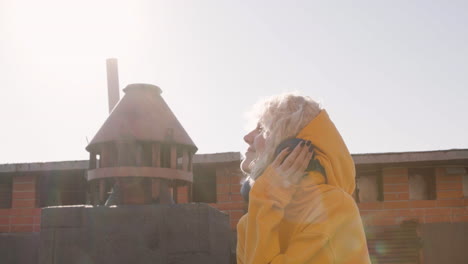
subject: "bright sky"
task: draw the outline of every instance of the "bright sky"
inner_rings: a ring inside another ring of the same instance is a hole
[[[0,0],[0,83],[2,90],[0,109],[1,131],[0,163],[73,160],[89,158],[85,148],[108,115],[105,58],[118,57],[121,89],[131,83],[152,83],[161,87],[165,99],[202,153],[244,151],[247,145],[242,141],[247,121],[244,114],[259,98],[288,91],[299,91],[320,101],[330,114],[352,153],[394,152],[468,148],[468,1],[458,1],[235,1],[208,0],[204,1],[126,1]]]

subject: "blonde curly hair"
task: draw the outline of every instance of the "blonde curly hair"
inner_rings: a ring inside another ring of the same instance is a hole
[[[266,142],[265,150],[263,154],[255,159],[250,165],[251,169],[250,175],[248,175],[248,179],[252,184],[263,172],[266,168],[274,159],[274,153],[278,145],[285,139],[294,137],[312,120],[319,114],[322,109],[319,103],[307,96],[302,96],[295,93],[285,93],[287,94],[276,95],[259,102],[255,105],[253,113],[262,129]]]

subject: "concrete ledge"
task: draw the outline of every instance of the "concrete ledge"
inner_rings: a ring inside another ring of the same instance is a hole
[[[241,161],[241,157],[240,152],[225,152],[223,153],[203,154],[196,154],[193,159],[193,163],[195,164],[206,163],[224,163],[235,162],[239,162]]]
[[[24,172],[43,171],[49,171],[72,170],[87,170],[89,166],[89,160],[77,160],[75,161],[70,161],[48,162],[27,163],[5,164],[0,164],[0,173]]]
[[[386,164],[417,162],[464,160],[468,163],[468,149],[453,149],[451,150],[425,151],[419,152],[405,152],[383,153],[352,154],[354,161],[357,165]],[[0,164],[0,173],[31,172],[70,170],[87,170],[89,166],[89,160],[77,160],[75,161],[45,162],[37,163]],[[240,152],[222,152],[224,153],[202,154],[196,154],[193,159],[194,164],[222,163],[239,162],[242,160]]]
[[[454,149],[452,150],[426,151],[422,152],[406,152],[384,153],[355,154],[352,154],[352,156],[356,165],[374,164],[397,163],[418,162],[437,161],[466,160],[468,163],[468,149]]]

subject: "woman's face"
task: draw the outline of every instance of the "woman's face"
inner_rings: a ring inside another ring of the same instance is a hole
[[[265,141],[266,141],[263,133],[262,132],[262,127],[258,124],[256,128],[244,136],[244,141],[248,144],[248,148],[245,154],[245,159],[242,161],[241,166],[242,171],[246,173],[250,173],[250,165],[252,162],[254,160],[265,151]]]

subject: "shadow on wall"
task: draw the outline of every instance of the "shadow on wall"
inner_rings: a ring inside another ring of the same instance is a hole
[[[39,240],[39,233],[0,233],[0,255],[1,263],[10,264],[33,264],[37,263],[38,256]]]

